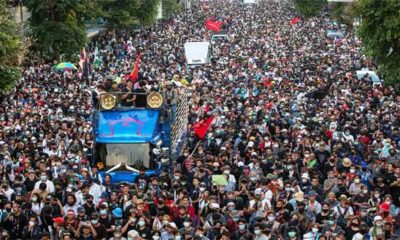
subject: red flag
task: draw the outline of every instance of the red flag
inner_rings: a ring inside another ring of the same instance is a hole
[[[142,54],[140,51],[135,62],[134,68],[133,69],[131,73],[131,74],[124,76],[127,78],[133,81],[136,81],[138,79],[140,63],[141,61]]]
[[[218,21],[206,20],[205,25],[205,27],[209,30],[211,30],[217,32],[221,31],[222,21]]]
[[[295,17],[291,20],[291,24],[293,25],[297,24],[300,20],[300,18],[296,16],[297,17]]]
[[[212,116],[205,120],[203,120],[193,125],[193,128],[196,135],[198,137],[203,140],[211,124],[214,119],[214,116]]]

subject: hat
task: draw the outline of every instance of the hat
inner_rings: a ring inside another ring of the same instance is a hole
[[[112,212],[112,213],[115,217],[120,218],[122,217],[122,209],[120,208],[115,208]]]
[[[128,234],[128,238],[133,238],[131,239],[136,238],[140,237],[138,232],[135,230],[130,230],[129,232],[128,230],[127,236]]]
[[[64,219],[61,217],[55,217],[57,218],[53,218],[53,222],[54,222],[60,225],[64,224]]]
[[[378,221],[383,220],[381,216],[378,215],[374,217],[374,222]]]
[[[309,180],[310,180],[309,175],[308,173],[304,173],[301,175],[301,179],[302,178]]]
[[[304,201],[304,193],[300,191],[296,193],[295,192],[294,197],[296,201],[300,201],[300,202]]]
[[[175,229],[177,229],[177,227],[175,223],[173,222],[171,222],[167,225]]]
[[[353,236],[353,240],[363,240],[364,238],[362,234],[360,233],[358,233]]]
[[[342,165],[345,167],[349,167],[353,164],[352,163],[350,159],[346,157],[346,159],[345,157],[342,161]]]
[[[85,209],[82,207],[78,207],[77,210],[78,213],[85,212]]]
[[[386,202],[385,202],[381,204],[380,205],[380,209],[385,212],[389,212],[390,204]]]
[[[312,190],[308,192],[308,196],[314,196],[318,194],[313,190]]]
[[[342,194],[339,199],[342,200],[348,200],[347,196],[343,194]]]
[[[256,190],[255,188],[254,194],[257,195],[261,195],[262,191],[261,188],[257,188]]]
[[[221,206],[217,203],[211,203],[210,206],[211,209],[219,209],[220,207]]]

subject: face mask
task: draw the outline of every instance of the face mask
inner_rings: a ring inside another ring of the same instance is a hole
[[[355,183],[360,183],[360,179],[355,179],[355,181],[354,179]]]
[[[162,221],[164,225],[170,224],[169,223],[169,221]]]
[[[183,238],[180,236],[175,236],[175,240],[181,240]]]
[[[37,200],[37,197],[33,197],[32,200],[34,202],[38,201]]]
[[[255,235],[259,235],[261,232],[261,230],[257,230],[259,229],[255,230],[254,231]]]
[[[29,226],[32,227],[35,225],[35,222],[31,221],[29,221]]]
[[[292,238],[296,236],[296,232],[289,232],[288,234],[290,238]]]
[[[120,233],[116,233],[115,235],[114,233],[114,237],[118,238],[122,236],[121,235]]]
[[[355,173],[355,169],[350,169],[350,173]]]
[[[91,220],[91,223],[94,225],[96,225],[98,221],[96,220]]]
[[[205,191],[205,188],[204,187],[200,187],[199,189],[201,192]]]
[[[42,181],[46,181],[47,180],[47,176],[41,175],[40,178]]]
[[[106,215],[107,214],[107,210],[100,210],[100,214],[102,215]]]
[[[245,224],[239,224],[239,229],[243,231],[244,229],[245,231],[245,226],[246,228]]]
[[[328,225],[333,225],[334,223],[334,221],[333,220],[329,220],[327,221]]]
[[[275,216],[268,216],[268,221],[272,222],[273,221],[275,220]]]
[[[145,222],[143,221],[139,221],[138,224],[140,226],[144,226],[145,224]]]
[[[189,227],[190,226],[190,222],[185,222],[183,223],[184,227]]]
[[[374,194],[375,198],[379,198],[380,196],[380,194],[378,193],[376,193]]]
[[[315,233],[316,233],[320,230],[317,228],[312,228],[312,232]]]
[[[230,173],[230,171],[229,170],[225,170],[223,173],[227,175],[231,174]]]
[[[363,190],[363,193],[366,194],[368,193],[368,190]]]
[[[286,192],[290,192],[291,190],[291,188],[290,187],[286,187],[285,190]]]

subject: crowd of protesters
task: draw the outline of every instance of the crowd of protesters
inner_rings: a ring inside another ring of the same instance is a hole
[[[85,73],[55,72],[51,64],[37,62],[26,68],[21,82],[13,94],[3,99],[0,108],[0,221],[1,239],[83,240],[98,239],[196,239],[200,240],[233,239],[291,239],[351,239],[397,239],[399,235],[400,201],[400,97],[388,86],[373,83],[370,76],[357,77],[356,70],[366,67],[375,71],[374,65],[361,53],[361,43],[352,31],[337,25],[327,14],[290,24],[296,14],[290,1],[264,0],[260,5],[246,7],[234,1],[219,0],[202,7],[197,3],[167,21],[162,21],[139,32],[123,32],[98,36],[89,46],[89,70]],[[191,92],[189,122],[193,124],[214,116],[214,121],[204,139],[200,139],[191,131],[185,148],[171,172],[163,172],[158,176],[146,176],[142,170],[134,185],[113,185],[109,175],[100,178],[96,166],[90,166],[93,143],[91,114],[101,91],[122,91],[123,106],[142,106],[145,100],[129,98],[129,92],[145,92],[162,89],[177,90],[187,87]],[[194,69],[187,68],[183,46],[184,42],[210,40],[212,33],[204,28],[204,21],[209,18],[221,20],[229,39],[212,42],[212,62]],[[133,83],[121,77],[129,73],[139,51],[143,53],[139,80]],[[333,39],[326,36],[327,29],[340,30],[346,35],[343,39]],[[212,183],[212,175],[226,175],[226,184],[220,185]],[[318,90],[322,91],[322,98],[308,93]],[[100,64],[94,64],[96,46]]]

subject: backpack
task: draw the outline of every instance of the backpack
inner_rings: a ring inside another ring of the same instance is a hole
[[[337,206],[339,214],[339,216],[337,220],[337,225],[343,229],[345,229],[347,225],[347,221],[345,217],[346,214],[349,208],[349,207],[346,208],[344,212],[345,213],[342,213],[340,208],[341,207]]]

